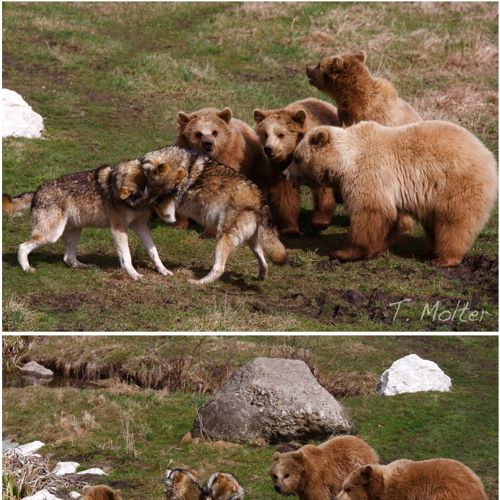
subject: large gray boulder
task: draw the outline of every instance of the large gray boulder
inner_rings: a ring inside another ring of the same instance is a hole
[[[46,378],[53,377],[54,374],[52,370],[46,368],[42,365],[34,361],[30,361],[23,366],[19,368],[22,375],[33,377],[39,377]]]
[[[348,434],[354,431],[353,422],[344,407],[325,389],[321,386],[303,361],[297,360],[266,358],[257,358],[238,369],[220,390],[207,402],[200,409],[194,425],[194,434],[202,437],[241,443],[261,444],[292,440],[305,441],[316,438],[321,439],[338,434]]]

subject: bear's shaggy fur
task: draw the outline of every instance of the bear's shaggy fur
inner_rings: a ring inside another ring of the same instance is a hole
[[[354,436],[337,436],[317,446],[308,444],[296,451],[285,453],[274,453],[273,458],[273,464],[270,470],[271,477],[276,491],[284,495],[297,494],[300,500],[329,500],[340,491],[344,480],[354,468],[358,464],[378,463],[378,457],[375,451],[362,439]]]
[[[254,119],[256,123],[256,130],[265,153],[269,160],[273,170],[278,177],[292,160],[294,150],[307,131],[318,125],[339,125],[336,108],[330,104],[313,98],[308,98],[290,104],[284,108],[269,110],[254,109]],[[298,221],[300,209],[300,200],[297,192],[293,191],[287,180],[283,181],[271,190],[271,196],[277,198],[272,205],[283,207],[279,214],[286,233],[299,233]],[[333,190],[327,187],[313,188],[314,210],[312,221],[313,227],[318,231],[330,226],[335,209],[335,201]]]
[[[363,122],[346,129],[322,126],[314,129],[305,136],[294,153],[294,161],[288,170],[289,177],[306,176],[310,182],[339,188],[351,220],[346,246],[333,254],[342,261],[374,257],[386,250],[397,226],[398,214],[410,214],[419,220],[433,246],[435,257],[432,263],[437,266],[454,266],[460,264],[464,256],[487,221],[497,197],[497,172],[495,157],[478,139],[462,127],[443,121],[427,121],[400,127],[385,127],[373,122]]]
[[[375,465],[358,466],[347,478],[344,482],[342,491],[335,499],[340,500],[486,500],[487,497],[480,478],[467,467],[458,461],[447,459],[433,459],[424,461],[398,460],[388,465]]]
[[[83,500],[122,500],[122,498],[120,490],[114,490],[106,485],[98,485],[94,486],[85,486],[83,490]]]
[[[417,122],[422,120],[418,113],[407,103],[399,97],[395,88],[390,82],[384,79],[373,77],[365,64],[367,55],[363,50],[358,53],[352,53],[348,52],[322,58],[316,66],[307,66],[306,73],[311,84],[334,99],[338,107],[338,116],[342,125],[349,126],[362,121],[375,121],[383,125],[396,126]]]

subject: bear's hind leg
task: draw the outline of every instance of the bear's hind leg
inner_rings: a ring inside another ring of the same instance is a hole
[[[459,265],[462,261],[465,254],[473,244],[475,235],[475,231],[465,224],[465,221],[453,221],[445,220],[445,221],[435,221],[435,240],[434,251],[436,258],[431,261],[433,265],[439,267],[447,267]]]
[[[312,190],[314,201],[314,210],[312,220],[312,225],[316,231],[321,231],[327,229],[332,222],[335,211],[336,203],[333,188],[322,186]]]
[[[341,260],[356,260],[365,258],[370,259],[375,257],[387,249],[389,237],[392,228],[396,222],[396,214],[392,217],[379,210],[367,209],[351,214],[351,223],[347,237],[347,246],[334,252],[333,256]]]

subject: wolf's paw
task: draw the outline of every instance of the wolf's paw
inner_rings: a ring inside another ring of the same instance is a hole
[[[133,280],[138,281],[142,280],[144,277],[145,276],[141,274],[136,272],[137,273],[129,273],[129,275]]]
[[[159,270],[157,271],[164,276],[172,276],[174,273],[166,268],[165,267],[157,269]]]
[[[24,272],[35,273],[36,271],[36,269],[35,268],[31,266],[26,266],[28,267],[24,267],[23,270]]]

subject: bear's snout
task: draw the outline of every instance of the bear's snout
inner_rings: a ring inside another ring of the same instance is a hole
[[[279,493],[281,493],[281,488],[277,483],[274,487],[275,491]]]
[[[214,144],[213,140],[209,139],[210,140],[203,140],[202,143],[205,152],[212,152],[214,145]]]

